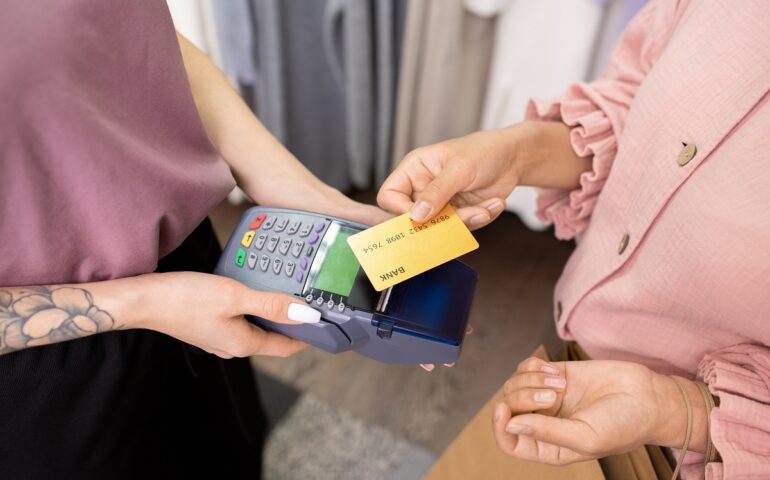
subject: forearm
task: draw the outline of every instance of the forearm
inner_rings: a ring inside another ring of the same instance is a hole
[[[28,348],[70,340],[109,331],[143,326],[145,320],[142,314],[142,277],[88,283],[24,287],[0,287],[0,355]]]
[[[180,47],[195,103],[207,133],[215,146],[229,165],[240,187],[256,202],[291,208],[300,208],[312,201],[312,197],[329,188],[319,180],[271,135],[231,86],[226,78],[207,56],[179,34]]]
[[[570,144],[570,127],[560,122],[526,121],[498,130],[506,145],[518,178],[518,184],[546,188],[573,189],[579,187],[579,175],[591,168],[591,157],[578,157]]]

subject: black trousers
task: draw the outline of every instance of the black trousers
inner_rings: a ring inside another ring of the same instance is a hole
[[[104,479],[163,478],[259,478],[266,421],[259,402],[254,377],[247,359],[223,360],[190,347],[175,339],[152,331],[131,330],[106,333],[68,342],[24,350],[0,356],[0,479],[95,478]],[[212,271],[221,250],[207,218],[183,244],[159,263],[159,271]]]

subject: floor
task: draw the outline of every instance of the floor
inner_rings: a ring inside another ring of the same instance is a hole
[[[416,366],[395,366],[378,363],[351,352],[333,355],[311,348],[288,359],[254,357],[252,361],[258,375],[269,379],[268,385],[283,385],[284,393],[276,396],[268,407],[280,416],[288,414],[286,404],[307,403],[299,394],[308,394],[311,398],[364,423],[435,455],[445,448],[489,397],[508,377],[518,362],[543,342],[553,352],[560,345],[553,328],[551,298],[554,285],[573,247],[572,243],[556,241],[551,232],[534,232],[526,228],[514,215],[505,213],[491,225],[474,233],[481,248],[462,258],[479,272],[479,283],[471,317],[474,332],[466,339],[460,359],[453,368],[439,367],[429,373]],[[211,216],[221,242],[231,232],[245,206],[234,207],[224,202]],[[372,201],[373,193],[353,195],[363,201]],[[275,389],[266,392],[263,384],[264,395],[271,396]],[[285,391],[300,392],[293,396]],[[383,478],[373,474],[367,478]],[[289,478],[278,475],[273,478]]]

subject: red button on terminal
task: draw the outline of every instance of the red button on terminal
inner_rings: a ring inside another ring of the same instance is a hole
[[[266,214],[262,213],[256,216],[250,225],[250,229],[258,229],[266,218]]]

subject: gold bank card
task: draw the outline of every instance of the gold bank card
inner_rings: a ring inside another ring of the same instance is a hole
[[[347,241],[369,279],[377,291],[383,290],[478,248],[478,243],[451,206],[447,205],[432,219],[422,224],[414,223],[407,213],[348,237]]]

